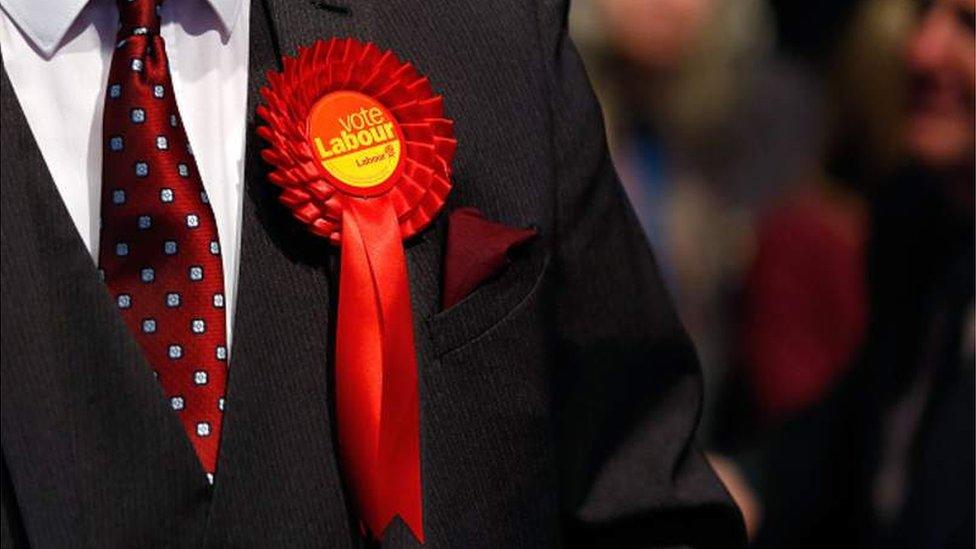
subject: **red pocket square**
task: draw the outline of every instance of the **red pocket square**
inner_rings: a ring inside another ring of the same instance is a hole
[[[487,279],[498,273],[509,263],[508,251],[536,236],[537,229],[511,227],[488,220],[481,212],[474,208],[467,207],[455,210],[450,213],[448,221],[448,233],[444,266],[444,279],[442,301],[443,309],[450,308],[469,294]]]

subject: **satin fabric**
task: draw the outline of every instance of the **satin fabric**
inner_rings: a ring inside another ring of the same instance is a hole
[[[377,198],[350,198],[343,213],[336,357],[336,383],[339,448],[344,470],[354,488],[353,493],[366,530],[379,538],[393,517],[400,515],[419,541],[423,542],[419,434],[419,402],[410,295],[404,252],[394,207],[386,194]]]

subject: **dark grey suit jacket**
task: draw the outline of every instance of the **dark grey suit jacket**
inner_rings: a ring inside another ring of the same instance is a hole
[[[252,7],[249,107],[239,291],[224,430],[216,483],[209,487],[186,436],[116,310],[63,206],[5,74],[2,83],[0,270],[2,274],[2,546],[52,547],[361,547],[336,459],[330,374],[338,266],[336,248],[305,233],[275,201],[254,131],[256,92],[282,55],[319,38],[346,35],[376,42],[414,63],[444,97],[459,140],[452,194],[445,211],[469,205],[508,225],[538,227],[541,235],[502,273],[446,312],[439,308],[445,216],[406,245],[414,311],[420,380],[425,527],[430,547],[672,546],[738,546],[744,540],[739,515],[695,446],[694,435],[700,411],[701,383],[695,353],[668,300],[647,245],[621,190],[607,152],[599,109],[565,29],[566,6],[546,1],[420,3],[404,0],[361,0],[340,6],[300,0],[263,0]],[[416,543],[398,520],[386,532],[384,547],[411,547]]]

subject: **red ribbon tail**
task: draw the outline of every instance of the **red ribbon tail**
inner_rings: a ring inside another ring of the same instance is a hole
[[[369,199],[349,199],[343,214],[336,361],[337,404],[340,452],[361,517],[372,534],[379,539],[392,519],[398,514],[418,540],[423,544],[422,506],[419,435],[419,395],[411,302],[404,251],[395,210],[389,199],[385,196]]]

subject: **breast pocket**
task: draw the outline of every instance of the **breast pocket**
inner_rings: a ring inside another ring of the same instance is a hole
[[[512,260],[501,273],[486,281],[455,305],[431,317],[427,322],[437,355],[441,356],[470,342],[487,332],[510,316],[538,290],[548,268],[550,257],[549,249],[541,241],[531,243],[513,255]]]

